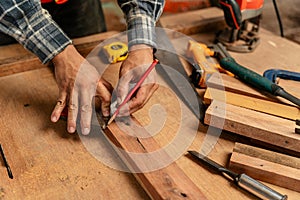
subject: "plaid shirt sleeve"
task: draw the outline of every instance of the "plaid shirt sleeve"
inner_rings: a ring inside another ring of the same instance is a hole
[[[132,0],[128,1],[122,0],[118,0],[119,5],[125,15],[127,23],[128,35],[128,45],[129,47],[136,44],[146,44],[156,48],[156,43],[155,24],[161,14],[163,10],[164,4],[164,0],[157,0],[153,1],[149,0]]]
[[[37,55],[42,62],[45,63],[49,62],[52,58],[64,49],[65,47],[71,43],[71,41],[52,19],[46,10],[42,9],[40,2],[40,0],[0,0],[0,30],[5,33],[13,37],[27,49]]]

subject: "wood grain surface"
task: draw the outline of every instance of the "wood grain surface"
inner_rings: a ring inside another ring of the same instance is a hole
[[[295,127],[295,122],[293,121],[254,111],[249,109],[244,108],[228,104],[220,101],[214,100],[206,112],[205,123],[241,135],[273,145],[281,148],[284,153],[284,150],[288,150],[293,151],[296,155],[300,156],[300,135],[294,133]]]
[[[15,176],[14,180],[8,179],[5,167],[2,165],[0,172],[0,199],[107,199],[150,199],[147,194],[136,180],[132,174],[113,169],[101,162],[93,156],[83,143],[82,137],[78,135],[69,135],[66,131],[66,124],[62,121],[56,124],[50,122],[51,111],[55,104],[58,92],[52,72],[47,67],[0,78],[0,106],[1,110],[0,121],[1,132],[0,141],[4,149],[9,163]],[[260,29],[261,43],[253,53],[245,54],[230,53],[238,62],[260,73],[267,69],[274,67],[299,71],[300,60],[296,57],[300,51],[300,46],[283,38],[278,37],[267,31]],[[226,200],[239,199],[258,199],[252,195],[238,188],[226,179],[205,167],[193,162],[184,152],[175,161],[179,168],[190,178],[209,200],[222,199]],[[154,122],[155,117],[161,115],[161,111],[152,116],[150,111],[158,104],[163,105],[165,113],[169,113],[161,131],[153,136],[159,145],[163,147],[171,141],[181,124],[181,120],[178,116],[180,109],[179,101],[170,90],[164,87],[160,87],[146,105],[133,115],[144,127]],[[245,142],[245,138],[224,131],[208,156],[225,167],[228,163],[229,157],[234,147],[235,142]],[[192,142],[185,150],[195,150],[199,151],[203,143],[208,127],[201,125],[197,127],[188,124],[183,127],[183,132],[187,138],[192,138]],[[288,195],[289,199],[296,200],[300,199],[300,193],[278,186],[267,183],[265,184],[280,192]],[[202,33],[191,32],[194,39],[200,42],[213,43],[214,33]],[[118,65],[112,65],[108,70],[106,78],[115,85],[118,78]],[[202,20],[194,16],[189,23]],[[184,16],[189,16],[187,11]],[[93,137],[88,138],[93,141]]]
[[[286,118],[286,119],[295,120],[300,118],[300,111],[296,106],[283,104],[276,102],[265,100],[259,98],[255,98],[247,95],[244,95],[217,89],[211,88],[207,88],[204,97],[204,101],[208,104],[209,104],[214,100],[222,101],[233,105],[265,113],[279,117]]]
[[[298,158],[275,152],[268,150],[238,143],[236,143],[231,156],[230,160],[229,167],[233,170],[240,173],[245,173],[255,179],[267,182],[297,191],[299,192],[300,190],[299,186],[300,182],[300,159]]]
[[[0,77],[22,72],[36,69],[46,67],[50,64],[44,64],[32,53],[25,49],[19,44],[12,44],[10,45],[0,46]],[[93,49],[101,42],[106,39],[118,33],[119,32],[113,31],[102,33],[79,38],[73,39],[73,43],[80,54],[85,57]]]

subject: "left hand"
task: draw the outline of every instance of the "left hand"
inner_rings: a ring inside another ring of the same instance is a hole
[[[141,77],[149,67],[153,61],[153,48],[143,44],[140,45],[136,45],[131,48],[128,55],[127,59],[122,63],[119,74],[120,79],[117,88],[117,104],[120,105],[124,100],[129,92],[129,83],[137,83]],[[158,87],[158,85],[156,82],[156,73],[155,69],[153,69],[135,95],[128,103],[126,108],[121,109],[118,116],[123,116],[131,114],[142,108],[147,102],[153,94]]]
[[[51,118],[52,122],[57,122],[64,108],[67,106],[68,110],[67,129],[69,133],[74,133],[76,129],[77,119],[80,119],[81,130],[82,134],[87,135],[90,131],[90,127],[93,108],[92,102],[94,97],[99,97],[101,104],[101,109],[103,116],[109,116],[109,108],[110,103],[112,86],[108,82],[101,78],[99,80],[99,75],[95,67],[88,62],[78,53],[73,45],[69,45],[66,49],[52,59],[55,66],[55,75],[59,90],[59,95],[57,103],[52,113]]]

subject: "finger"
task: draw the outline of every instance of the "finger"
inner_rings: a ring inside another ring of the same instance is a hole
[[[80,108],[80,114],[81,120],[80,118],[81,130],[83,135],[88,135],[90,131],[90,126],[92,114],[92,101],[93,97],[92,92],[89,91],[85,89],[84,89],[82,90],[81,91]]]
[[[110,83],[109,83],[103,79],[104,80],[99,81],[97,87],[96,96],[100,98],[101,102],[100,101],[101,107],[102,115],[106,117],[108,117],[110,114],[110,109],[111,93],[113,89]]]
[[[52,112],[51,116],[51,120],[52,122],[56,122],[58,121],[63,110],[66,105],[67,98],[67,94],[66,91],[63,91],[59,93],[59,97],[55,106]]]
[[[68,111],[68,116],[67,120],[68,132],[70,133],[74,133],[76,129],[76,121],[78,113],[78,104],[79,106],[78,97],[78,91],[75,89],[73,89],[71,93],[69,102]]]
[[[129,113],[131,114],[142,108],[148,102],[150,98],[157,89],[158,88],[158,84],[148,84],[143,86],[142,86],[138,91],[135,97],[131,99],[128,103],[128,105]]]
[[[130,82],[132,79],[132,73],[129,72],[127,73],[120,78],[118,83],[117,90],[117,101],[118,105],[122,103],[128,94],[129,90],[129,86]]]

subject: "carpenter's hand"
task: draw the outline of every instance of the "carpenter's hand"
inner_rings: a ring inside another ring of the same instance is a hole
[[[130,90],[129,83],[134,84],[138,82],[141,77],[152,63],[153,61],[153,50],[151,47],[141,44],[143,45],[137,45],[133,46],[130,50],[127,58],[122,64],[119,75],[120,78],[117,89],[117,101],[118,105],[121,104],[126,97]],[[128,115],[138,110],[143,107],[158,87],[156,83],[156,72],[154,68],[153,70],[145,80],[133,98],[128,102],[127,106],[123,107],[120,111],[119,115],[121,116]]]
[[[90,131],[90,127],[92,112],[92,102],[94,97],[97,96],[101,101],[102,114],[105,116],[109,116],[109,109],[112,87],[108,82],[103,79],[99,79],[99,75],[96,69],[83,58],[76,50],[73,45],[69,45],[65,50],[53,58],[53,62],[55,67],[55,75],[59,89],[59,95],[57,103],[52,113],[51,118],[51,122],[57,122],[64,108],[68,105],[68,110],[67,129],[69,133],[74,133],[76,129],[76,119],[80,114],[80,123],[82,134],[87,135]]]

